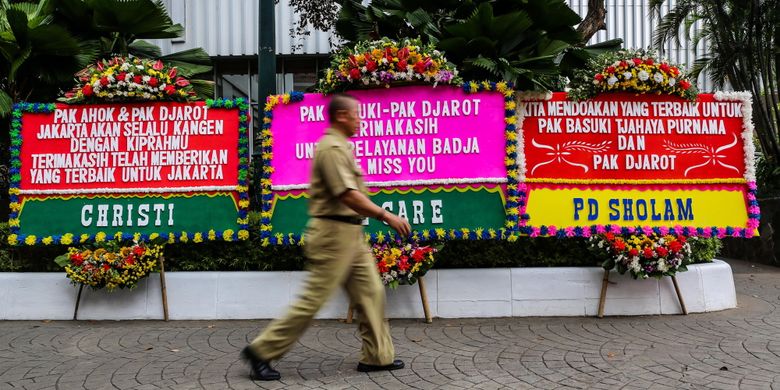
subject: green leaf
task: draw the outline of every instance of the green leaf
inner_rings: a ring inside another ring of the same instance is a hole
[[[54,261],[56,264],[63,268],[71,264],[68,254],[62,254],[64,255],[57,256]]]
[[[602,268],[604,268],[606,270],[613,270],[611,269],[615,268],[615,260],[612,258],[605,260],[602,264]]]
[[[164,56],[160,57],[163,61],[170,62],[178,62],[195,64],[202,65],[206,65],[210,66],[211,62],[211,59],[206,51],[201,48],[196,48],[169,54]]]
[[[0,118],[5,117],[11,114],[13,102],[10,96],[4,91],[0,89]]]
[[[193,88],[197,95],[200,99],[213,98],[214,96],[214,82],[209,80],[190,79]]]
[[[139,57],[144,58],[159,58],[162,54],[161,50],[158,46],[143,40],[136,40],[128,46],[128,50],[129,54]]]

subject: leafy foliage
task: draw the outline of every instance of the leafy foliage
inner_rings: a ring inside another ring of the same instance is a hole
[[[420,37],[424,43],[432,43],[445,52],[460,71],[463,79],[484,80],[502,80],[514,82],[520,90],[561,90],[564,85],[563,76],[573,76],[573,70],[581,65],[595,52],[618,47],[621,41],[614,41],[591,48],[581,48],[581,38],[573,26],[581,21],[580,17],[561,0],[440,0],[376,0],[367,5],[358,0],[344,0],[335,30],[351,44],[357,41],[374,40],[384,37],[396,39]]]
[[[671,4],[671,10],[659,21],[659,27],[654,38],[658,47],[669,41],[680,43],[680,30],[695,44],[707,40],[710,54],[697,60],[692,72],[692,77],[697,77],[705,69],[719,88],[728,83],[734,90],[752,91],[755,127],[769,172],[774,172],[780,165],[780,96],[778,92],[780,69],[780,7],[777,0],[754,0],[750,1],[724,0],[678,0]],[[650,5],[654,12],[659,13],[666,0],[651,0]],[[694,26],[700,26],[698,32],[692,36],[690,32]]]
[[[434,269],[451,268],[541,267],[582,266],[600,266],[603,259],[589,252],[587,240],[582,238],[561,239],[548,237],[521,237],[515,241],[449,241],[436,255]],[[261,247],[259,240],[259,213],[250,213],[250,240],[234,242],[210,241],[197,244],[169,244],[165,246],[165,267],[167,271],[291,271],[304,269],[305,263],[302,247],[269,246]],[[53,272],[61,269],[51,260],[67,251],[67,246],[60,245],[11,247],[7,245],[8,224],[3,222],[0,226],[0,272]],[[692,240],[692,263],[707,262],[716,256],[721,244],[717,238]]]

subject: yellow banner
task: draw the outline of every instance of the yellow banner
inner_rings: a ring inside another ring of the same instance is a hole
[[[672,226],[676,225],[701,227],[710,226],[745,226],[748,219],[743,190],[612,190],[532,188],[529,193],[526,212],[530,215],[530,226],[553,225],[558,227],[599,225],[642,226]]]

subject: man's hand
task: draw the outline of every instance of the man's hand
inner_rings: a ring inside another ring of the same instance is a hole
[[[394,214],[388,212],[384,214],[383,222],[385,222],[398,233],[401,237],[405,238],[409,236],[411,229],[409,222],[405,219],[401,218]]]
[[[358,213],[365,216],[370,216],[386,223],[398,233],[401,237],[405,238],[409,236],[411,229],[409,222],[383,209],[376,205],[365,195],[359,191],[350,189],[339,196],[340,201]]]

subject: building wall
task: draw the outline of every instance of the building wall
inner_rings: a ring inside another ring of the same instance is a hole
[[[200,47],[206,50],[211,56],[218,57],[256,55],[258,44],[258,20],[260,0],[163,0],[174,22],[182,24],[186,31],[185,37],[172,40],[158,40],[152,41],[161,47],[164,54]],[[326,54],[330,52],[330,44],[333,34],[309,29],[310,36],[298,37],[292,35],[299,17],[293,13],[288,1],[281,0],[275,5],[276,23],[275,29],[276,49],[277,53],[282,55],[303,54]]]

